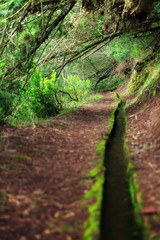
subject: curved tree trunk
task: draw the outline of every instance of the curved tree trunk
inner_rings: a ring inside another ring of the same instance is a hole
[[[102,4],[109,6],[107,5],[109,5],[112,7],[119,6],[120,4],[123,5],[124,3],[124,6],[122,12],[122,17],[124,18],[128,18],[133,14],[140,15],[138,16],[145,19],[152,9],[153,2],[155,2],[155,0],[125,0],[125,4],[124,1],[122,0],[83,0],[82,2],[82,6],[88,11],[92,10],[96,10],[96,8]]]
[[[145,19],[150,12],[151,12],[153,3],[156,0],[125,0],[125,3],[122,14],[123,19],[127,14],[128,18],[130,14],[131,15],[135,14],[140,17],[144,19]]]

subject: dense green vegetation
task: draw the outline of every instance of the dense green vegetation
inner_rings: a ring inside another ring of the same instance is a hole
[[[94,91],[114,90],[125,80],[129,80],[131,74],[135,71],[139,63],[145,68],[145,61],[148,67],[152,61],[152,66],[155,65],[157,70],[160,67],[155,63],[153,63],[153,59],[159,59],[160,13],[160,6],[159,1],[133,1],[129,4],[127,0],[123,1],[118,0],[114,1],[98,1],[90,0],[82,1],[66,0],[61,1],[41,0],[42,1],[33,0],[25,1],[1,0],[0,5],[1,10],[0,15],[0,54],[1,58],[0,63],[0,122],[4,122],[8,121],[13,122],[16,120],[30,121],[36,118],[43,118],[54,116],[66,108],[71,108],[76,106],[80,103],[87,100],[87,95]],[[153,95],[156,94],[159,83],[159,71],[151,78],[147,73],[150,69],[143,71],[139,69],[140,75],[132,78],[131,89],[131,93],[135,92],[145,79],[152,79],[150,83],[156,79],[153,89]]]
[[[128,84],[129,94],[133,96],[132,103],[137,102],[141,103],[147,99],[155,97],[160,88],[160,2],[157,0],[16,0],[0,0],[0,125],[7,124],[17,125],[19,122],[33,124],[38,120],[49,118],[68,111],[79,106],[93,97],[96,92],[113,91],[119,87],[124,81]],[[94,184],[89,192],[85,195],[86,199],[92,198],[96,200],[93,205],[89,203],[89,212],[90,216],[85,224],[86,230],[83,238],[88,240],[99,234],[99,217],[102,198],[102,185],[104,181],[104,173],[103,160],[106,136],[103,136],[105,140],[101,141],[96,151],[100,154],[100,164],[90,172],[89,178],[94,179]],[[136,210],[140,211],[140,206],[135,200],[135,192],[139,191],[139,186],[137,182],[137,176],[133,173],[129,179],[132,202]],[[24,156],[20,154],[14,154],[13,159],[27,160],[29,156]],[[114,111],[110,120],[110,133],[113,126],[114,119]],[[133,170],[131,164],[129,164],[128,173]],[[13,154],[16,149],[10,149]]]

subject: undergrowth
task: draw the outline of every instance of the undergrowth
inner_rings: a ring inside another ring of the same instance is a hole
[[[129,91],[131,95],[132,95],[136,94],[137,96],[138,97],[143,95],[143,99],[144,98],[148,96],[155,96],[160,87],[160,65],[159,58],[160,56],[157,56],[155,59],[146,64],[144,60],[144,66],[140,72],[141,73],[137,73],[131,80],[129,87]]]
[[[129,177],[129,187],[130,193],[132,204],[134,208],[134,212],[136,215],[136,221],[138,225],[138,226],[142,227],[142,219],[140,215],[136,213],[138,213],[141,209],[142,203],[142,195],[140,191],[140,188],[138,180],[137,176],[138,177],[136,172],[134,172],[134,167],[132,163],[130,161],[128,165],[127,173]],[[136,196],[138,196],[138,200],[137,202]]]
[[[38,68],[37,68],[32,75],[29,80],[25,88],[21,82],[18,83],[18,91],[17,95],[11,92],[1,88],[0,93],[0,118],[8,121],[14,125],[21,121],[28,121],[33,122],[37,119],[44,119],[55,116],[63,110],[66,110],[75,108],[87,100],[88,96],[91,91],[92,84],[91,84],[90,80],[82,80],[80,76],[76,75],[69,75],[65,78],[56,78],[56,73],[53,69],[52,75],[49,77],[43,77]]]
[[[114,90],[116,89],[123,83],[124,79],[120,78],[118,74],[114,75],[116,76],[111,76],[106,79],[103,80],[98,83],[95,89],[95,91],[101,91]]]
[[[103,164],[105,148],[105,144],[106,142],[104,140],[100,142],[96,150],[100,157],[99,158],[99,165],[90,171],[90,177],[91,177],[97,180],[95,182],[92,186],[91,190],[85,194],[86,203],[88,199],[95,199],[94,203],[89,205],[88,207],[89,217],[87,221],[85,222],[84,226],[86,230],[83,236],[83,239],[86,240],[90,240],[97,239],[98,235],[99,237],[100,225],[101,203],[102,202],[103,194],[104,173],[104,168]]]

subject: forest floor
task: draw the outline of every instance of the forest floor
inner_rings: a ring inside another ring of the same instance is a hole
[[[141,209],[139,213],[142,217],[143,223],[148,229],[150,233],[147,239],[151,239],[160,240],[160,93],[159,91],[155,97],[151,95],[144,99],[143,100],[143,96],[138,100],[132,104],[133,97],[129,97],[126,93],[125,88],[120,87],[120,92],[124,98],[128,99],[128,102],[126,110],[128,128],[126,134],[127,147],[129,152],[130,158],[134,166],[134,170],[137,175],[137,179],[140,185],[137,194],[137,201],[141,202]]]
[[[114,93],[103,93],[103,99],[96,101],[90,101],[79,108],[67,114],[48,120],[38,123],[34,126],[26,126],[13,127],[5,126],[1,127],[0,142],[0,240],[34,240],[38,239],[47,240],[81,240],[84,232],[84,223],[88,217],[88,211],[84,203],[84,196],[89,190],[96,179],[90,177],[89,173],[91,169],[98,165],[99,157],[96,152],[96,148],[100,141],[106,138],[109,131],[109,119],[113,110],[117,105],[117,101]],[[129,152],[137,173],[140,185],[139,191],[143,196],[143,202],[140,214],[148,217],[143,218],[152,225],[151,229],[152,237],[160,237],[160,126],[160,93],[145,103],[138,102],[132,105],[131,100],[124,90],[124,86],[117,90],[122,96],[128,99],[128,104],[126,109],[128,128],[126,135],[127,143]],[[90,199],[90,203],[93,203],[94,199]]]
[[[0,169],[1,173],[0,178],[1,206],[0,229],[0,240],[32,240],[36,239],[51,240],[62,240],[81,239],[84,232],[84,223],[88,217],[88,211],[83,203],[84,195],[90,188],[94,181],[89,175],[90,170],[94,168],[98,163],[98,157],[96,153],[96,148],[100,141],[104,139],[105,135],[108,131],[108,121],[112,112],[115,107],[115,94],[104,94],[103,100],[89,102],[82,107],[65,115],[46,121],[40,123],[33,127],[3,127],[0,138],[1,142]]]

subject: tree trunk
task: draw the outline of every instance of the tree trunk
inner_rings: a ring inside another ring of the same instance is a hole
[[[111,72],[113,71],[113,68],[114,70],[117,64],[117,62],[115,62],[115,63],[104,72],[103,72],[96,82],[93,84],[94,89],[100,81],[107,78],[112,75],[115,75],[115,72]]]
[[[124,8],[122,13],[122,17],[125,18],[130,18],[128,17],[134,14],[135,15],[143,20],[144,20],[151,11],[152,9],[152,7],[154,0],[125,0],[125,3]]]
[[[97,6],[99,6],[104,3],[104,0],[83,0],[82,3],[82,7],[83,7],[88,11],[95,10]]]

